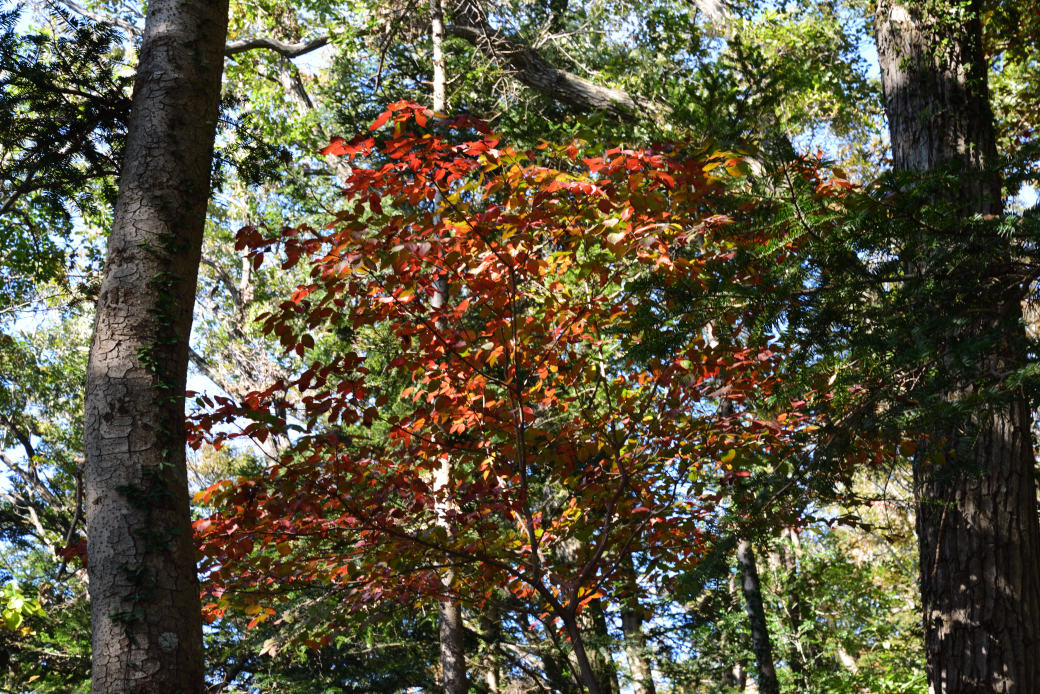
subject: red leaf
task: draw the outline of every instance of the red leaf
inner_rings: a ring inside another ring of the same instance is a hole
[[[375,130],[381,127],[387,123],[392,116],[392,112],[388,110],[384,112],[369,126],[369,130]]]
[[[337,156],[345,154],[347,150],[345,146],[346,141],[341,137],[332,137],[330,140],[330,144],[320,150],[321,154],[326,156],[330,155]]]

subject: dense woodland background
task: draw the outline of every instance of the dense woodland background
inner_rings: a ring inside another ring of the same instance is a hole
[[[1036,499],[1032,451],[1037,394],[1034,304],[1039,226],[1036,208],[1040,12],[1030,0],[910,3],[918,45],[893,3],[852,0],[774,2],[693,0],[311,1],[231,2],[210,187],[188,191],[207,205],[190,339],[188,483],[203,593],[206,692],[298,694],[384,692],[929,692],[1040,692],[1040,632],[1008,625],[1040,620]],[[104,569],[123,590],[104,619],[123,674],[93,692],[173,692],[139,672],[132,653],[167,645],[146,635],[155,584],[148,553],[174,555],[190,538],[156,521],[166,503],[163,460],[118,490],[143,520],[125,536],[140,557],[87,553],[90,484],[84,414],[92,336],[110,314],[96,312],[122,172],[158,167],[127,142],[133,90],[148,6],[131,2],[49,2],[7,5],[0,19],[0,455],[7,476],[0,486],[0,692],[91,692],[91,586]],[[969,605],[1002,605],[1009,666],[973,672],[971,638],[942,640],[943,595],[965,594]],[[961,512],[968,505],[1008,507],[986,452],[1025,464],[1020,540],[973,535],[993,529]],[[179,385],[152,352],[136,351],[169,414],[155,419],[161,445],[181,448]],[[965,93],[890,91],[900,73],[937,74]],[[1011,549],[993,564],[948,569],[958,551],[981,557],[1002,541]],[[1023,581],[997,597],[973,586],[1004,570]],[[892,145],[891,118],[899,103],[919,130]],[[209,119],[205,103],[183,111],[180,134]],[[160,297],[179,295],[175,280],[147,285]],[[172,135],[148,144],[174,154],[182,142]],[[913,163],[929,138],[937,143],[929,163]],[[163,326],[167,309],[160,300],[145,313]]]

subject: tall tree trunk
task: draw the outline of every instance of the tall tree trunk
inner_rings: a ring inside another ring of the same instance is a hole
[[[755,558],[751,545],[747,540],[741,540],[738,545],[736,554],[752,639],[752,647],[756,660],[758,690],[760,694],[779,694],[779,687],[773,659],[772,647],[767,625],[761,591],[761,586]]]
[[[655,688],[650,660],[647,656],[646,640],[643,632],[644,610],[638,599],[635,565],[630,554],[625,562],[625,570],[628,594],[621,606],[621,619],[626,655],[633,682],[633,694],[655,694]]]
[[[456,599],[438,601],[440,654],[443,678],[443,694],[467,694],[469,688],[467,677],[464,646],[463,642],[464,628],[461,606]]]
[[[644,619],[642,606],[636,600],[634,604],[628,604],[624,606],[621,613],[622,629],[624,634],[626,654],[633,681],[633,693],[638,694],[655,694],[656,690],[653,679],[651,664],[646,652],[646,641],[642,628]]]
[[[561,635],[555,626],[555,622],[546,619],[541,621],[546,638],[538,648],[543,669],[550,691],[566,694],[578,694],[583,690],[580,686],[580,674],[571,663],[572,658],[568,658],[567,645],[562,642]],[[526,621],[526,617],[521,614],[521,618]]]
[[[487,604],[484,609],[479,620],[482,634],[487,643],[487,652],[483,665],[489,694],[499,694],[501,687],[501,668],[500,645],[502,638],[502,620],[500,608],[497,604]]]
[[[1030,410],[1022,394],[973,417],[971,421],[936,434],[956,442],[966,430],[978,433],[975,441],[957,452],[977,473],[943,474],[942,466],[914,467],[918,496],[917,519],[925,642],[930,685],[935,694],[1001,693],[1016,694],[1040,692],[1040,526],[1037,515]],[[965,215],[1002,213],[1000,180],[990,173],[970,173],[995,163],[996,147],[987,83],[988,65],[982,44],[981,3],[880,1],[875,12],[874,25],[895,169],[921,172],[956,162],[967,172],[958,202]],[[1022,363],[1010,348],[992,357],[1007,364]],[[1019,305],[998,306],[1003,314],[1018,316]],[[1005,328],[1009,344],[1013,342],[1015,326]],[[1002,297],[984,297],[990,308]]]
[[[441,570],[440,577],[445,590],[445,596],[438,602],[440,657],[441,662],[444,694],[466,694],[469,690],[464,645],[464,624],[461,603],[453,593],[454,571],[450,569]],[[435,470],[434,489],[439,491],[451,485],[451,462],[444,462]],[[443,502],[437,502],[438,523],[447,529],[448,533],[454,533],[455,527],[447,513],[451,506]]]
[[[429,6],[431,17],[431,34],[433,71],[432,90],[432,102],[433,110],[437,113],[444,113],[447,107],[446,100],[446,77],[444,61],[443,42],[445,32],[442,0],[429,0]]]
[[[461,604],[451,593],[454,572],[448,571],[442,575],[448,597],[438,603],[439,622],[440,655],[443,677],[444,694],[467,694],[469,688],[464,647],[464,626]],[[433,55],[433,110],[441,114],[445,109],[446,78],[444,68],[443,41],[444,33],[442,0],[428,0],[431,17],[431,35]],[[447,304],[449,289],[447,279],[443,277],[436,281],[432,303],[435,310],[443,308]],[[435,472],[436,478],[435,487],[442,488],[450,484],[450,461],[445,460]],[[438,191],[433,203],[439,207],[443,199]],[[452,532],[452,526],[443,515],[441,522]],[[437,329],[448,327],[438,320]],[[434,224],[440,223],[438,214],[434,219]]]
[[[788,655],[789,664],[797,686],[805,688],[807,684],[808,665],[813,659],[811,644],[802,642],[802,629],[806,610],[798,584],[798,556],[800,552],[798,535],[794,530],[786,529],[783,534],[791,543],[788,548],[781,544],[779,550],[779,565],[785,576],[784,587],[791,639]]]
[[[747,683],[747,667],[744,661],[739,659],[724,669],[722,674],[721,683],[725,686],[731,687],[739,691],[745,691]],[[739,605],[741,599],[737,576],[730,574],[728,581],[728,592],[732,605]],[[724,631],[720,636],[720,652],[724,654],[728,651],[726,634]],[[724,399],[723,403],[730,402]]]
[[[584,646],[592,672],[599,687],[603,694],[620,694],[620,686],[610,649],[610,637],[605,614],[599,599],[593,599],[582,611],[578,616],[578,624],[583,635],[589,635],[584,640]]]
[[[191,525],[185,455],[184,394],[195,291],[207,205],[228,17],[228,0],[152,0],[149,6],[134,90],[132,112],[89,359],[85,409],[85,481],[92,625],[92,693],[99,694],[122,692],[200,694],[204,686],[201,610]]]

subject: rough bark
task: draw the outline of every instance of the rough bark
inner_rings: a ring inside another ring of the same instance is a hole
[[[919,498],[917,516],[926,653],[931,690],[936,694],[1026,694],[1040,691],[1040,575],[1035,482],[1028,406],[1022,400],[985,414],[974,426],[982,430],[970,456],[981,468],[981,474],[966,473],[951,479],[918,469]]]
[[[751,545],[747,540],[741,540],[738,545],[736,555],[752,640],[752,649],[755,655],[756,663],[758,691],[762,694],[779,694],[779,687],[773,659],[772,646],[767,626],[761,591],[761,586],[755,558]]]
[[[199,694],[203,689],[202,629],[185,460],[184,398],[190,330],[207,203],[227,27],[228,1],[154,0],[150,3],[141,49],[119,191],[98,304],[86,384],[85,451],[85,485],[93,646],[92,693],[99,694],[122,692]]]
[[[934,694],[1025,694],[1040,691],[1040,526],[1037,515],[1030,414],[1027,402],[1019,395],[933,437],[955,442],[967,431],[977,435],[970,446],[949,445],[966,471],[954,474],[942,465],[914,466],[918,498],[917,517],[925,640],[930,686]],[[982,40],[980,1],[969,2],[898,3],[884,0],[877,5],[874,24],[895,169],[923,172],[942,165],[958,164],[966,173],[958,202],[963,213],[999,214],[1002,210],[999,177],[978,170],[995,162],[996,150],[987,83],[988,66]],[[1000,297],[980,297],[979,315],[1016,314],[1022,309]],[[1010,348],[992,358],[1005,369],[1020,358]],[[1004,328],[1012,344],[1014,326]]]
[[[875,36],[891,140],[893,163],[896,169],[922,172],[957,161],[967,170],[977,171],[994,163],[996,156],[995,131],[988,93],[988,63],[984,54],[978,0],[961,10],[958,4],[944,0],[932,4],[935,10],[927,16],[913,2],[901,3],[881,0],[875,14]],[[973,211],[996,214],[1002,210],[1000,182],[995,173],[966,177],[964,191],[972,203]]]

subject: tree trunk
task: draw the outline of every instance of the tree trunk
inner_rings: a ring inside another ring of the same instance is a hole
[[[442,669],[443,689],[444,694],[467,694],[469,689],[464,647],[464,625],[461,604],[453,593],[454,573],[451,569],[445,569],[440,572],[440,578],[445,590],[445,596],[438,602],[440,657]],[[435,470],[434,489],[438,491],[449,487],[451,480],[451,463],[446,461]],[[436,508],[438,516],[437,521],[450,534],[455,532],[455,526],[447,514],[451,507],[449,503],[438,501]]]
[[[199,694],[204,688],[202,628],[185,459],[184,394],[195,291],[208,198],[228,14],[228,1],[153,0],[149,6],[134,90],[132,111],[89,360],[85,409],[85,483],[93,646],[92,693],[99,694],[122,692]]]
[[[791,543],[789,547],[780,546],[780,568],[784,571],[785,580],[784,591],[786,599],[791,641],[788,656],[790,668],[797,686],[803,688],[807,687],[808,664],[814,660],[810,643],[802,643],[805,608],[798,583],[798,564],[797,559],[799,540],[797,533],[790,529],[786,529],[783,534]]]
[[[965,431],[977,432],[977,438],[959,454],[978,473],[942,474],[943,465],[915,466],[924,632],[930,685],[935,694],[997,693],[1022,694],[1040,691],[1040,526],[1037,516],[1030,410],[1021,393],[1008,403],[993,407],[937,437],[957,441]],[[1002,213],[1000,181],[993,173],[970,173],[995,163],[996,146],[987,85],[988,64],[982,44],[981,2],[898,3],[882,0],[875,11],[874,24],[895,169],[921,172],[956,162],[967,172],[958,202],[964,215]],[[993,357],[1008,364],[1020,363],[1020,356],[1009,350]],[[1018,315],[1019,305],[997,307],[1010,315]],[[1001,297],[985,297],[991,308]]]
[[[760,694],[779,694],[779,687],[773,659],[772,647],[767,625],[761,591],[760,581],[754,554],[750,543],[742,539],[738,545],[736,556],[741,577],[742,587],[752,640],[752,647],[756,660],[758,690]]]
[[[579,686],[580,674],[572,664],[569,670],[564,666],[572,660],[567,658],[566,646],[562,643],[554,624],[543,621],[542,625],[551,644],[546,641],[539,650],[545,676],[551,691],[566,694],[579,694],[583,689]]]
[[[585,640],[584,645],[592,672],[603,694],[620,694],[620,686],[610,649],[610,637],[605,614],[599,599],[593,599],[582,611],[578,616],[578,622],[583,634],[587,634],[592,637]]]
[[[576,618],[571,614],[564,618],[564,625],[570,638],[575,664],[579,674],[580,682],[589,694],[610,694],[609,686],[605,687],[600,684],[600,674],[596,670],[594,664],[594,656],[590,654],[587,648]]]
[[[655,688],[650,660],[647,656],[646,640],[643,632],[644,610],[638,599],[637,578],[633,559],[629,554],[624,565],[628,594],[621,606],[621,621],[627,659],[633,682],[633,694],[655,694]]]
[[[747,683],[747,670],[745,662],[738,660],[723,670],[721,681],[723,686],[731,687],[739,691],[745,691]],[[731,604],[736,605],[740,602],[739,590],[737,586],[737,577],[731,574],[728,581],[728,592],[731,600]],[[725,631],[720,636],[720,653],[726,653],[728,644]]]
[[[467,694],[469,688],[464,647],[464,626],[461,605],[452,594],[453,572],[448,571],[441,575],[449,598],[438,603],[439,618],[440,655],[443,677],[444,694]],[[431,17],[431,36],[433,47],[433,110],[439,113],[445,110],[446,83],[443,52],[443,12],[441,0],[428,0]],[[449,290],[447,279],[443,277],[436,281],[432,305],[435,310],[443,308],[447,303]],[[449,487],[451,474],[450,462],[446,459],[436,471],[435,489]],[[440,523],[451,533],[455,530],[447,517],[447,506],[439,506]],[[433,204],[439,206],[442,202],[442,197],[438,191]],[[439,319],[436,326],[439,331],[448,327]],[[440,222],[439,214],[434,216],[434,225]]]
[[[432,90],[432,105],[434,113],[445,113],[447,108],[446,95],[446,79],[443,46],[445,31],[443,13],[443,6],[441,0],[429,0],[429,5],[431,17],[431,34],[433,71]]]
[[[481,631],[487,645],[487,653],[484,660],[483,667],[485,671],[485,679],[489,694],[499,694],[501,687],[501,670],[500,645],[502,638],[502,621],[500,609],[496,604],[487,604],[484,609],[480,618]]]
[[[642,630],[643,620],[643,608],[636,601],[634,605],[626,605],[621,612],[622,629],[624,634],[626,654],[633,681],[633,694],[655,694],[656,691],[652,675],[651,663],[646,654],[646,641]]]
[[[456,599],[438,601],[440,654],[443,677],[443,694],[467,694],[469,688],[467,677],[464,646],[463,642],[464,628],[461,606]]]
[[[564,668],[560,661],[553,653],[547,652],[543,652],[541,656],[542,664],[546,679],[552,690],[562,692],[565,694],[575,694],[578,690],[573,678],[568,676],[565,672]]]

